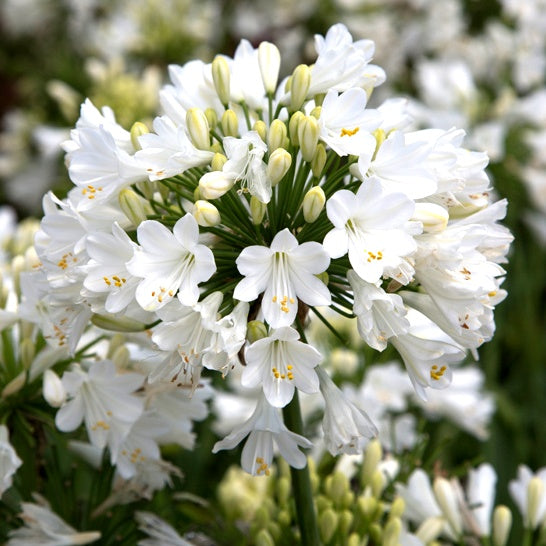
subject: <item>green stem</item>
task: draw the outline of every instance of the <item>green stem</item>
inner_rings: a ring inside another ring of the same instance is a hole
[[[296,513],[301,536],[301,544],[304,546],[318,546],[320,541],[314,504],[308,465],[301,469],[291,468],[292,486],[296,508]],[[303,425],[298,394],[296,389],[293,399],[288,405],[283,408],[283,415],[285,423],[290,430],[298,434],[303,435]]]
[[[522,545],[523,546],[531,546],[532,544],[532,538],[533,532],[531,528],[525,528],[523,536]]]

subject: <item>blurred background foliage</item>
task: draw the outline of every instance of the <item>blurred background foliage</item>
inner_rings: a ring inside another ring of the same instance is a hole
[[[172,0],[2,0],[0,14],[0,202],[13,206],[21,220],[28,216],[40,217],[41,195],[50,188],[62,197],[69,186],[58,146],[78,118],[80,102],[89,96],[97,106],[111,105],[120,123],[128,128],[136,121],[150,122],[157,110],[157,91],[166,80],[169,63],[182,64],[195,57],[210,62],[215,51],[231,55],[243,36],[256,45],[265,39],[277,43],[283,55],[283,71],[287,73],[299,63],[312,60],[312,36],[339,21],[346,22],[354,36],[377,40],[375,62],[386,69],[388,81],[376,100],[398,94],[426,101],[426,93],[416,75],[422,60],[460,59],[470,67],[477,93],[472,105],[462,103],[461,110],[470,109],[467,131],[481,121],[502,121],[501,152],[493,155],[489,170],[497,195],[510,201],[505,223],[515,235],[504,285],[509,297],[496,309],[497,332],[492,341],[481,347],[479,365],[486,375],[486,389],[494,394],[497,408],[487,441],[479,441],[446,420],[422,422],[419,428],[425,439],[407,459],[425,467],[463,474],[469,464],[490,461],[499,474],[497,502],[513,506],[505,487],[521,462],[535,469],[546,465],[546,242],[536,225],[545,222],[546,210],[536,195],[546,195],[546,188],[533,189],[526,181],[526,166],[534,162],[544,178],[545,161],[537,158],[530,139],[546,128],[546,116],[538,109],[535,117],[518,114],[518,104],[545,88],[544,71],[531,65],[545,60],[544,42],[532,45],[543,53],[530,60],[529,73],[540,72],[529,79],[514,71],[525,14],[518,13],[517,2],[490,0],[436,1],[418,0],[304,0],[299,3],[233,0],[210,1]],[[184,477],[174,479],[187,496],[174,506],[165,490],[154,495],[152,509],[185,531],[202,524],[219,537],[241,543],[240,531],[233,527],[228,531],[218,523],[221,515],[190,499],[192,494],[214,503],[215,489],[230,464],[238,462],[238,452],[209,453],[216,438],[208,420],[196,425],[198,442],[195,451],[167,450],[165,457],[183,470]],[[105,500],[110,492],[112,474],[103,470],[93,481],[63,449],[67,436],[56,432],[50,417],[45,437],[26,444],[14,437],[14,446],[23,460],[34,455],[24,452],[34,445],[46,471],[38,484],[28,483],[24,490],[40,489],[67,522],[86,522],[81,516]],[[117,530],[109,536],[129,536],[137,530],[126,514],[134,512],[133,504],[104,512],[102,525]],[[395,355],[360,348],[361,372],[370,363],[390,361]],[[474,55],[480,56],[489,44],[498,63],[480,71]],[[494,38],[502,31],[513,38],[505,51],[495,50]],[[16,480],[37,480],[31,472],[22,472]],[[540,2],[521,2],[521,11],[532,5],[540,7]],[[473,134],[472,147],[480,147],[479,138]],[[16,488],[6,493],[8,506]],[[326,457],[321,464],[327,467],[333,464]],[[507,99],[511,108],[501,109]],[[340,343],[332,338],[332,349]]]

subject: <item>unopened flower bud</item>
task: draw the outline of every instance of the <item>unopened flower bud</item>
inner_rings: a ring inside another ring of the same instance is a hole
[[[429,233],[437,233],[443,231],[447,226],[449,219],[449,213],[445,208],[439,205],[431,203],[416,203],[413,215],[412,220],[420,221],[423,225],[423,231]]]
[[[22,371],[5,386],[1,393],[1,398],[6,398],[18,392],[25,385],[27,376],[26,371]]]
[[[311,162],[316,152],[319,136],[319,128],[317,120],[310,116],[305,116],[298,122],[298,139],[302,155],[305,161]]]
[[[382,546],[398,546],[402,527],[401,521],[399,517],[394,518],[390,519],[384,529],[382,541]]]
[[[47,403],[52,407],[57,408],[62,406],[66,399],[66,392],[60,378],[53,370],[47,369],[43,375],[43,379],[42,394]]]
[[[130,188],[125,188],[120,191],[118,198],[119,204],[122,211],[135,227],[139,226],[141,222],[145,221],[147,218],[147,212],[152,212],[146,210],[150,207],[145,206],[147,204],[135,191]]]
[[[261,42],[258,48],[258,60],[263,83],[266,93],[274,94],[277,84],[281,59],[279,50],[275,45],[269,42]]]
[[[493,546],[504,546],[507,542],[512,524],[512,514],[509,508],[503,505],[498,505],[493,512],[492,529],[492,538]]]
[[[212,75],[215,88],[221,103],[225,106],[228,105],[230,98],[230,71],[228,63],[225,57],[221,56],[216,56],[212,63]]]
[[[322,188],[318,186],[315,186],[308,191],[304,197],[302,206],[304,219],[307,223],[311,223],[315,222],[324,208],[326,201],[326,197]]]
[[[275,119],[271,124],[267,140],[268,146],[270,153],[281,147],[283,147],[285,139],[287,135],[287,129],[285,123],[278,119]]]
[[[319,530],[323,543],[329,543],[333,536],[336,531],[339,520],[339,516],[335,511],[330,508],[322,512],[320,515],[318,523],[319,523]]]
[[[458,508],[457,500],[452,486],[446,478],[438,477],[434,479],[433,487],[434,493],[439,506],[454,532],[459,536],[462,532],[462,520],[460,512]]]
[[[271,183],[272,187],[276,186],[289,170],[292,162],[292,156],[283,148],[278,148],[270,155],[267,167],[267,175]]]
[[[246,337],[249,343],[253,343],[258,340],[264,338],[268,336],[267,328],[263,322],[256,320],[248,322],[247,328],[247,332]]]
[[[445,524],[444,518],[440,516],[433,516],[435,517],[430,517],[423,521],[417,530],[416,535],[424,544],[428,544],[437,538],[441,533]]]
[[[316,178],[320,178],[326,162],[327,157],[327,153],[325,147],[323,143],[319,142],[316,149],[316,152],[312,160],[311,165],[312,173]]]
[[[369,531],[369,533],[370,537],[374,543],[381,543],[382,541],[383,534],[383,530],[382,526],[378,523],[374,523],[370,526]]]
[[[346,536],[350,530],[352,526],[354,521],[354,515],[350,510],[346,509],[339,514],[338,528],[342,536]]]
[[[210,136],[209,132],[210,130],[208,121],[204,112],[199,108],[190,108],[186,114],[186,123],[190,137],[195,147],[201,150],[210,150]]]
[[[405,510],[405,502],[403,498],[401,497],[396,497],[394,501],[392,502],[391,507],[389,513],[389,517],[395,518],[396,517],[397,518],[402,516]]]
[[[29,369],[34,359],[36,351],[35,348],[36,347],[34,341],[30,338],[26,338],[21,341],[19,348],[20,354],[20,359],[22,364],[25,369]]]
[[[288,129],[290,140],[295,146],[299,146],[298,131],[299,122],[306,116],[302,112],[298,110],[290,117],[289,125]]]
[[[360,535],[356,532],[354,532],[348,537],[347,542],[347,546],[361,546],[361,540]]]
[[[363,496],[357,499],[357,506],[359,510],[366,519],[366,520],[371,521],[376,517],[377,512],[379,508],[379,504],[377,500],[373,497],[363,497]]]
[[[220,214],[218,210],[214,205],[209,202],[205,200],[199,200],[194,203],[192,213],[198,224],[203,227],[212,227],[217,225],[221,223],[221,218]]]
[[[227,161],[227,157],[224,155],[220,153],[215,153],[212,159],[211,164],[211,170],[214,171],[222,171],[224,165]]]
[[[256,546],[275,546],[275,542],[268,530],[262,528],[258,533],[256,536],[255,541],[254,540]]]
[[[368,444],[365,450],[361,472],[360,480],[363,487],[371,484],[372,477],[378,466],[378,465],[382,458],[382,450],[380,442],[373,438]]]
[[[144,123],[140,122],[135,122],[132,126],[130,130],[130,137],[132,145],[135,151],[141,150],[141,146],[139,142],[138,137],[149,133],[149,129]]]
[[[200,190],[198,185],[194,190],[193,195],[193,202],[195,202],[201,199],[201,195]]]
[[[124,345],[118,347],[114,350],[112,354],[111,359],[115,365],[117,370],[124,370],[129,367],[130,359],[130,353],[128,348]]]
[[[387,480],[385,476],[381,470],[376,469],[372,476],[371,482],[372,494],[377,498],[379,498],[387,484]]]
[[[542,505],[544,493],[544,484],[541,478],[537,476],[533,476],[529,482],[527,488],[527,516],[525,526],[534,530],[541,522],[540,518],[543,514]]]
[[[291,498],[291,488],[290,479],[287,477],[280,477],[277,481],[277,497],[279,505],[281,506],[285,505],[289,503]]]
[[[212,171],[202,176],[199,182],[199,189],[201,197],[208,200],[219,198],[232,188],[235,182],[235,178],[221,171]]]
[[[321,106],[315,106],[310,113],[310,117],[311,116],[318,120],[320,117],[321,112],[322,108]]]
[[[224,136],[232,136],[236,137],[238,134],[238,120],[237,116],[233,110],[229,109],[224,111],[221,121],[221,125]]]
[[[267,204],[263,203],[255,196],[251,196],[250,203],[250,209],[252,221],[253,225],[258,225],[262,223],[265,213],[267,209]]]
[[[137,188],[144,196],[147,200],[152,200],[154,194],[157,190],[158,183],[155,181],[144,180],[146,181],[140,181],[135,184]]]
[[[112,315],[107,315],[93,314],[91,318],[91,322],[98,327],[106,330],[118,332],[138,332],[146,330],[146,325],[133,319],[126,317],[115,317]]]
[[[209,128],[214,129],[218,123],[218,116],[215,110],[214,109],[209,107],[205,111],[205,116],[206,116],[209,127]]]
[[[110,337],[109,341],[107,354],[107,358],[111,360],[116,351],[121,347],[125,345],[125,336],[120,333],[115,333]]]
[[[290,109],[293,111],[299,110],[305,101],[310,86],[311,78],[311,72],[309,66],[302,64],[295,68],[292,76],[290,94]]]
[[[267,138],[267,127],[264,121],[262,120],[258,120],[254,123],[253,128],[253,130],[257,132],[263,142],[266,142]]]

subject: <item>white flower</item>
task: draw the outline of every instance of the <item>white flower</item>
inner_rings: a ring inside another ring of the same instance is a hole
[[[399,353],[403,360],[417,395],[426,402],[425,388],[444,389],[450,385],[452,378],[452,372],[447,363],[461,361],[465,356],[462,348],[431,321],[419,312],[409,308],[406,316],[410,325],[407,333],[392,337],[390,341]]]
[[[314,393],[319,391],[319,382],[315,368],[322,359],[322,355],[313,347],[300,341],[298,332],[291,327],[282,327],[272,332],[268,337],[257,340],[246,349],[245,355],[246,365],[243,370],[241,384],[246,387],[255,387],[263,384],[263,392],[268,402],[275,407],[283,407],[291,401],[296,387],[306,393]]]
[[[13,447],[9,441],[9,431],[5,425],[0,425],[0,498],[5,491],[11,487],[12,483],[12,478],[15,473],[22,463],[21,459],[17,455]]]
[[[134,256],[127,264],[128,271],[135,276],[143,277],[136,290],[136,299],[143,309],[148,310],[158,309],[170,301],[178,290],[178,299],[185,305],[192,305],[197,302],[199,295],[198,284],[209,279],[216,269],[212,251],[204,245],[198,243],[199,230],[196,220],[188,213],[177,221],[172,232],[162,224],[154,220],[142,221],[137,230],[138,240],[141,246],[135,250]]]
[[[269,470],[273,457],[273,441],[277,446],[280,454],[293,468],[303,468],[306,464],[306,458],[298,447],[309,448],[312,444],[305,438],[288,430],[284,424],[276,408],[272,407],[262,395],[259,400],[251,417],[225,438],[214,445],[213,453],[226,449],[231,449],[238,445],[247,435],[249,436],[242,451],[241,466],[248,473],[254,475],[269,475]]]
[[[339,258],[348,252],[351,265],[358,275],[367,282],[375,283],[384,275],[393,277],[404,283],[408,281],[408,264],[405,258],[415,251],[416,244],[408,229],[408,222],[414,212],[414,203],[401,193],[386,193],[376,179],[370,179],[362,183],[356,194],[348,190],[339,190],[327,202],[327,214],[334,227],[325,237],[323,245],[331,258]]]
[[[135,516],[139,525],[139,529],[148,535],[148,537],[139,541],[138,546],[188,546],[189,542],[180,537],[176,531],[167,523],[156,515],[150,512],[146,512],[138,511]]]
[[[31,544],[39,544],[45,546],[80,545],[94,542],[101,537],[101,533],[97,531],[78,532],[53,512],[47,507],[32,503],[21,503],[23,511],[19,516],[25,522],[24,526],[10,532],[7,546],[28,546]]]
[[[474,531],[481,537],[488,537],[491,533],[491,518],[494,505],[497,476],[493,467],[487,463],[483,463],[478,467],[469,471],[466,489],[467,497],[467,506],[472,518],[472,526]]]
[[[275,235],[270,247],[254,246],[245,248],[237,258],[236,263],[240,273],[246,277],[237,284],[234,293],[234,299],[249,302],[255,300],[261,292],[265,292],[261,304],[266,321],[274,328],[291,325],[295,319],[298,307],[298,298],[309,305],[330,305],[331,297],[327,288],[315,275],[327,270],[330,260],[320,244],[315,242],[308,242],[300,244],[287,228]]]
[[[410,324],[405,317],[406,311],[402,298],[396,294],[388,294],[379,286],[362,280],[353,270],[349,270],[346,275],[354,292],[354,302],[353,311],[357,316],[358,331],[367,344],[380,352],[386,348],[388,339],[407,332]]]
[[[125,438],[134,422],[139,418],[143,410],[143,401],[134,394],[144,380],[144,376],[134,373],[117,374],[114,363],[108,360],[93,362],[87,374],[78,366],[64,373],[62,379],[63,386],[70,400],[58,410],[55,421],[58,428],[65,432],[75,430],[84,421],[91,442],[100,448],[109,447],[112,459],[115,461],[121,443]]]
[[[377,436],[377,429],[364,411],[349,401],[342,392],[333,382],[323,369],[318,368],[317,372],[320,382],[320,389],[325,401],[325,411],[322,424],[327,448],[333,456],[343,453],[355,454],[360,452],[368,439]]]
[[[339,95],[334,91],[329,91],[324,99],[318,123],[320,130],[319,138],[332,148],[339,156],[364,154],[372,156],[376,146],[376,138],[370,133],[378,127],[381,121],[381,117],[377,110],[366,109],[367,97],[366,92],[360,88],[352,88]]]
[[[523,518],[525,527],[533,530],[543,523],[546,517],[546,466],[533,473],[525,464],[518,467],[518,475],[516,479],[509,482],[509,491],[514,501],[518,507]]]
[[[192,143],[187,133],[185,126],[177,126],[168,116],[156,117],[153,123],[154,133],[148,133],[139,137],[139,142],[142,148],[134,155],[142,166],[142,170],[149,176],[150,180],[160,180],[174,176],[194,167],[207,165],[213,157],[213,152],[197,149]]]

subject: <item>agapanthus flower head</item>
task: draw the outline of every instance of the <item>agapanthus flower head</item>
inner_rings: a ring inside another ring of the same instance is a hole
[[[97,110],[88,100],[65,148],[73,188],[64,201],[51,195],[44,200],[45,216],[35,242],[41,263],[27,278],[23,307],[44,330],[49,343],[67,345],[73,355],[90,320],[104,328],[147,331],[153,357],[147,384],[158,390],[164,385],[196,395],[206,373],[234,371],[243,388],[263,387],[255,415],[215,448],[232,447],[249,433],[242,464],[251,473],[263,473],[271,461],[273,439],[292,465],[303,466],[306,459],[297,446],[309,447],[308,440],[286,428],[277,409],[289,405],[298,391],[322,394],[326,402],[325,434],[333,452],[358,450],[376,430],[363,411],[352,405],[321,374],[322,356],[304,337],[309,316],[316,315],[334,329],[318,307],[328,307],[346,320],[357,319],[360,336],[374,349],[383,350],[389,343],[399,351],[416,391],[424,399],[427,388],[448,388],[451,378],[450,367],[491,337],[494,330],[493,308],[505,293],[499,288],[504,274],[502,267],[512,236],[497,223],[504,215],[504,205],[491,205],[486,156],[463,148],[464,132],[454,129],[408,130],[409,117],[405,100],[388,100],[373,110],[367,104],[373,89],[385,79],[384,71],[371,63],[375,47],[371,40],[355,40],[344,25],[337,24],[315,40],[317,58],[313,66],[300,65],[279,84],[282,61],[277,47],[265,41],[256,48],[243,39],[232,58],[218,54],[210,65],[197,60],[168,68],[172,83],[159,91],[163,113],[149,126],[121,127],[110,109]],[[59,412],[58,422],[68,431],[89,414],[112,388],[93,378],[95,370],[109,365],[97,363],[87,372],[67,372],[65,381],[70,400]],[[141,411],[129,401],[137,384],[127,379],[127,388],[120,387],[133,426]],[[95,443],[106,445],[108,435],[91,430]],[[65,407],[78,406],[70,418]],[[344,414],[351,422],[342,428]]]

